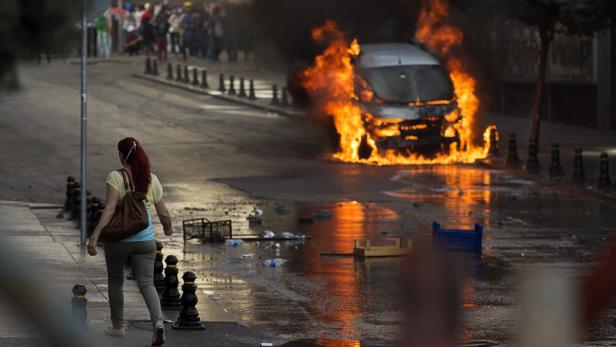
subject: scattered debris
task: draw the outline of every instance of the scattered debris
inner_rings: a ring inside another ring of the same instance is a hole
[[[259,235],[260,238],[266,238],[264,239],[270,238],[274,238],[276,236],[274,232],[270,230],[263,230]]]
[[[237,247],[242,244],[243,244],[243,240],[239,239],[230,239],[225,241],[226,245],[233,247]]]
[[[306,238],[305,235],[301,234],[295,234],[288,232],[283,232],[279,234],[279,238],[293,240],[302,240]]]
[[[267,267],[279,267],[286,263],[286,260],[281,258],[276,258],[274,259],[268,259],[263,262],[263,265]]]
[[[403,247],[400,238],[396,238],[394,245],[386,245],[380,246],[372,245],[369,240],[361,241],[355,240],[353,252],[355,256],[362,257],[383,257],[406,256],[410,255],[412,250],[412,244],[410,240],[406,246],[407,247]]]
[[[247,258],[250,258],[254,256],[254,253],[246,253],[248,254],[244,254],[240,257],[245,259]]]
[[[326,210],[321,210],[312,213],[312,217],[315,219],[329,219],[332,217],[332,213]]]

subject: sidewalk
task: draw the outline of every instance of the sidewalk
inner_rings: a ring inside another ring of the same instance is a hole
[[[0,201],[0,229],[3,242],[11,243],[16,256],[24,256],[36,264],[34,269],[12,269],[35,274],[39,291],[45,293],[42,301],[50,301],[59,307],[56,317],[61,318],[70,311],[71,290],[74,284],[82,284],[87,287],[89,336],[104,345],[123,346],[146,346],[150,344],[151,334],[148,311],[140,294],[135,281],[126,280],[124,289],[125,297],[125,317],[129,327],[126,338],[122,340],[104,337],[102,330],[109,322],[109,312],[107,296],[106,271],[102,249],[95,258],[83,254],[79,245],[79,232],[74,222],[56,218],[59,206]],[[192,346],[203,345],[203,341],[207,341],[210,346],[254,346],[261,342],[271,342],[273,339],[252,331],[238,322],[204,294],[198,290],[199,303],[197,309],[206,326],[206,331],[175,331],[168,326],[166,346]],[[46,337],[40,335],[30,322],[31,318],[23,318],[3,296],[0,301],[0,346],[35,346],[45,345]],[[175,321],[178,312],[164,311],[164,318]],[[163,249],[164,255],[181,253],[181,251]],[[33,295],[32,300],[38,302],[35,294],[29,292],[28,288],[24,288],[24,295]],[[45,315],[45,310],[41,309],[40,315]],[[179,263],[180,273],[184,270]]]

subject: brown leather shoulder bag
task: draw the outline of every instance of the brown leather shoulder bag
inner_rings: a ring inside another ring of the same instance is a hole
[[[136,191],[130,175],[124,168],[117,171],[122,174],[126,193],[123,199],[118,202],[113,216],[109,223],[105,226],[101,232],[100,239],[104,241],[109,241],[114,242],[122,240],[136,234],[145,229],[149,226],[148,213],[144,202],[146,198],[144,193]]]

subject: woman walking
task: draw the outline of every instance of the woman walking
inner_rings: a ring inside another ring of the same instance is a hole
[[[107,193],[106,200],[106,206],[97,225],[94,229],[87,245],[88,253],[93,256],[97,254],[96,246],[102,231],[111,220],[118,204],[134,186],[134,191],[145,194],[145,203],[148,214],[148,226],[143,230],[118,242],[104,241],[104,247],[108,276],[108,289],[112,326],[105,329],[105,334],[121,338],[125,336],[125,331],[123,317],[124,301],[123,292],[124,268],[128,257],[130,257],[139,288],[150,313],[153,329],[152,345],[159,346],[163,344],[165,339],[162,313],[159,298],[154,285],[153,276],[156,247],[154,239],[154,229],[152,223],[152,205],[155,208],[166,235],[170,236],[173,232],[170,215],[163,200],[163,190],[158,178],[150,172],[150,163],[147,155],[143,148],[136,139],[129,137],[118,142],[119,159],[122,165],[122,169],[109,173],[106,182]]]

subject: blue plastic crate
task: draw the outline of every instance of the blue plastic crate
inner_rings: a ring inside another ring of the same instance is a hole
[[[483,226],[475,223],[475,228],[472,230],[456,229],[448,229],[442,228],[440,224],[436,222],[433,222],[432,227],[432,237],[434,243],[448,250],[466,251],[480,253],[482,252],[483,230]]]

